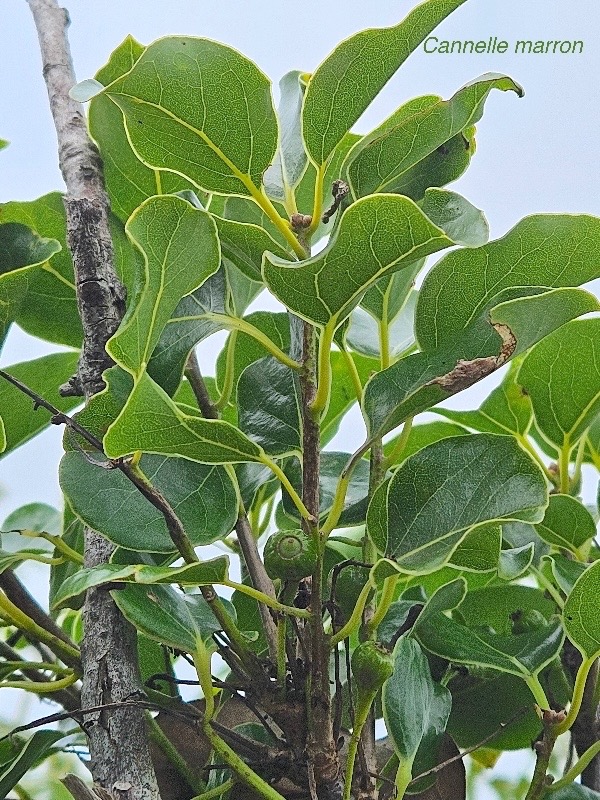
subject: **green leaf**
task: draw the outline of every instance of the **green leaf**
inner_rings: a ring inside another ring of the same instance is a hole
[[[258,330],[285,353],[289,355],[291,339],[288,313],[258,311],[250,314],[242,319]],[[233,356],[233,386],[236,390],[240,376],[247,367],[259,360],[269,355],[269,353],[262,343],[244,331],[238,331]],[[217,357],[216,376],[218,386],[223,388],[225,380],[229,343],[229,339]]]
[[[549,563],[554,581],[561,590],[567,595],[572,591],[573,587],[578,579],[588,566],[584,563],[574,561],[559,554],[545,555],[543,561]]]
[[[263,267],[263,276],[270,290],[294,313],[320,327],[328,326],[334,329],[344,320],[358,303],[365,291],[379,279],[425,256],[452,245],[453,241],[427,218],[414,202],[403,196],[381,195],[363,198],[352,204],[343,214],[336,234],[324,250],[299,264],[285,261],[266,252]]]
[[[540,612],[548,621],[556,610],[555,604],[545,596],[542,591],[531,587],[520,585],[497,585],[474,590],[469,592],[461,605],[459,613],[467,626],[476,628],[482,626],[487,626],[500,634],[509,635],[513,629],[513,622],[516,614],[523,614],[533,610]]]
[[[475,151],[475,127],[465,130],[445,143],[400,176],[394,185],[394,192],[408,196],[418,202],[423,198],[427,189],[434,187],[441,187],[459,178],[466,170]]]
[[[515,287],[501,292],[468,328],[441,342],[438,348],[406,357],[373,377],[366,386],[363,401],[364,412],[369,422],[369,436],[382,435],[396,427],[408,418],[433,406],[482,379],[543,337],[572,318],[596,309],[598,302],[595,297],[582,290],[572,289],[545,290],[540,287]]]
[[[109,428],[104,438],[104,449],[109,458],[117,458],[138,451],[178,456],[207,464],[224,464],[263,460],[264,454],[260,448],[232,425],[220,420],[208,420],[186,414],[180,410],[167,394],[144,372],[135,386],[121,414]]]
[[[520,368],[517,379],[530,396],[538,428],[544,437],[559,447],[572,447],[586,431],[600,411],[600,318],[573,320],[547,337],[528,354]]]
[[[488,524],[469,530],[452,555],[449,565],[470,572],[489,572],[497,569],[501,553],[502,530],[499,524]]]
[[[127,233],[144,255],[145,265],[143,286],[120,329],[108,342],[107,349],[117,363],[137,377],[145,370],[163,329],[182,297],[195,290],[219,268],[220,252],[216,229],[208,213],[192,207],[189,203],[174,196],[149,198],[131,217],[126,226]]]
[[[369,463],[365,460],[361,460],[357,464],[352,474],[345,498],[344,505],[337,527],[343,527],[363,524],[365,520],[369,487]],[[320,519],[324,519],[332,507],[337,486],[341,474],[350,459],[350,453],[324,451],[321,455],[319,481],[319,492],[320,500],[319,511]],[[298,459],[291,459],[286,466],[285,471],[287,476],[296,490],[300,492],[302,485],[302,469]],[[298,519],[300,515],[284,489],[282,495],[283,508],[288,516]]]
[[[227,219],[219,216],[212,215],[217,227],[224,260],[237,268],[248,278],[253,281],[262,283],[262,277],[261,268],[263,255],[267,250],[284,259],[288,259],[291,257],[289,249],[283,247],[260,225]]]
[[[401,463],[409,457],[426,446],[442,439],[462,435],[468,435],[468,431],[459,425],[438,421],[420,424],[412,426],[410,433],[405,445],[393,460],[393,464]],[[384,443],[384,454],[385,458],[391,458],[394,453],[399,442],[399,435]]]
[[[192,185],[183,177],[170,172],[150,168],[137,157],[128,140],[121,111],[105,93],[93,95],[88,114],[90,132],[97,144],[102,156],[104,176],[113,212],[125,223],[133,211],[149,197],[160,194],[168,194],[188,188]],[[145,48],[132,37],[128,36],[111,54],[108,63],[97,72],[96,78],[103,86],[107,86],[131,70]]]
[[[28,531],[45,532],[54,535],[60,534],[62,525],[61,516],[57,510],[48,504],[42,503],[30,503],[16,509],[7,516],[2,524],[1,529],[3,532],[10,531],[19,531],[23,530]]]
[[[10,202],[2,205],[0,213],[3,222],[12,222],[25,224],[40,235],[55,240],[55,250],[40,264],[41,268],[27,273],[27,291],[16,317],[18,324],[29,333],[43,339],[79,348],[83,335],[76,300],[72,260],[66,241],[66,219],[63,194],[53,192],[30,202]],[[40,315],[39,308],[44,308],[44,314]]]
[[[447,561],[468,530],[481,524],[508,519],[536,522],[541,521],[548,497],[545,480],[539,468],[511,437],[474,434],[441,440],[420,450],[397,469],[392,478],[377,489],[370,503],[367,516],[367,531],[380,553],[394,559],[403,571],[415,573],[428,573],[441,566]]]
[[[353,133],[347,133],[337,146],[327,164],[322,182],[322,208],[327,209],[333,201],[333,185],[335,181],[345,177],[342,170],[342,166],[347,154],[361,137]],[[303,177],[295,192],[297,207],[301,212],[309,214],[313,211],[314,200],[317,189],[317,171],[313,163],[309,162]],[[334,220],[325,223],[321,220],[316,228],[312,238],[313,245],[325,236],[331,234],[337,223],[340,211]]]
[[[596,524],[590,512],[575,498],[568,495],[554,494],[550,496],[549,504],[542,522],[536,525],[536,529],[541,538],[550,545],[567,550],[581,560],[582,553],[580,549],[596,535]]]
[[[268,79],[254,64],[234,49],[206,39],[186,37],[165,37],[148,46],[129,72],[110,85],[104,93],[121,108],[131,146],[143,162],[156,169],[165,169],[185,176],[207,191],[248,195],[256,194],[264,172],[273,160],[277,148],[278,128]]]
[[[1,139],[0,140],[0,149],[3,149],[9,145],[9,143],[7,140]]]
[[[0,770],[0,796],[6,797],[12,788],[13,789],[32,767],[36,765],[54,751],[54,744],[66,735],[64,731],[38,730],[27,740],[21,737],[14,736],[2,743]]]
[[[60,484],[74,513],[88,526],[100,532],[111,541],[130,550],[149,552],[171,552],[176,549],[169,534],[164,517],[139,491],[119,469],[106,470],[92,464],[77,449],[63,455],[59,473]],[[163,494],[181,521],[193,546],[206,545],[223,538],[232,531],[237,519],[237,500],[235,488],[227,472],[221,467],[213,467],[179,458],[150,455],[143,455],[139,466],[153,486]]]
[[[309,154],[315,165],[325,164],[337,145],[400,66],[438,24],[448,15],[462,4],[465,0],[428,0],[412,10],[403,21],[392,27],[371,29],[355,34],[338,45],[311,76],[305,96],[303,111],[303,136]]]
[[[80,403],[80,398],[62,397],[58,391],[59,387],[76,373],[79,353],[65,352],[54,354],[8,366],[5,370],[63,412],[67,412]],[[31,399],[7,381],[0,377],[0,410],[3,416],[6,434],[5,455],[27,441],[49,425],[50,419],[49,413],[42,409],[36,409]]]
[[[68,579],[57,592],[54,603],[55,610],[65,605],[66,601],[94,587],[113,583],[162,584],[176,584],[196,586],[220,583],[227,579],[229,561],[227,556],[221,556],[210,560],[188,564],[178,567],[162,567],[143,564],[123,564],[110,563],[95,567],[82,569]]]
[[[421,289],[416,315],[417,338],[423,350],[433,350],[465,328],[482,312],[503,289],[510,287],[559,287],[578,286],[600,276],[600,219],[584,215],[534,215],[522,220],[502,238],[476,249],[457,250],[443,257],[427,275]]]
[[[594,464],[600,472],[600,416],[598,416],[587,431],[585,452],[584,457],[585,462]]]
[[[421,627],[418,634],[419,640],[426,649],[438,656],[454,663],[481,666],[508,673],[527,679],[536,675],[556,657],[562,645],[564,634],[561,621],[555,618],[542,627],[516,635],[499,634],[471,628],[460,624],[442,614],[438,614]]]
[[[151,587],[129,585],[110,593],[123,615],[143,634],[168,646],[187,652],[195,652],[199,638],[209,640],[213,633],[221,629],[207,602],[200,595],[183,595],[169,586],[156,585]],[[230,611],[231,615],[235,619],[233,608],[228,601],[221,599]]]
[[[62,523],[62,541],[83,557],[84,545],[84,526],[80,519],[74,515],[69,506],[65,500]],[[52,609],[56,594],[67,579],[81,568],[81,564],[65,558],[63,562],[50,566],[49,604]],[[72,602],[70,607],[80,609],[80,604]],[[53,555],[56,557],[62,554],[55,548]],[[84,599],[81,598],[81,605]]]
[[[469,247],[478,247],[483,245],[489,240],[489,226],[483,212],[457,193],[439,188],[428,188],[420,205],[422,211],[456,243]]]
[[[170,396],[174,395],[181,382],[188,356],[195,345],[207,338],[215,332],[221,329],[221,325],[205,316],[211,313],[226,314],[227,291],[227,277],[225,269],[221,267],[218,271],[206,280],[197,290],[181,299],[171,317],[166,324],[154,349],[148,367],[148,373]]]
[[[517,382],[516,377],[523,358],[512,361],[500,385],[493,390],[482,403],[478,410],[470,411],[456,411],[448,409],[438,409],[436,413],[456,423],[480,432],[526,435],[530,428],[533,416],[532,406],[529,396]]]
[[[600,654],[600,621],[597,613],[598,597],[600,582],[600,561],[596,561],[585,570],[577,580],[568,596],[563,610],[564,624],[568,637],[581,652],[586,659],[595,658]]]
[[[500,553],[498,568],[498,575],[500,579],[510,581],[522,576],[529,568],[533,560],[535,552],[535,546],[533,542],[520,547],[503,550]]]
[[[357,402],[356,389],[349,371],[345,354],[338,351],[331,351],[331,360],[332,383],[329,404],[321,423],[321,434],[322,444],[325,444],[333,438],[337,431],[342,418],[348,409]],[[378,369],[379,365],[375,360],[358,354],[350,353],[349,356],[353,361],[362,386],[366,382],[371,374]]]
[[[301,414],[296,389],[295,377],[292,370],[272,357],[265,357],[249,365],[241,374],[238,384],[238,416],[240,430],[271,455],[280,456],[302,451],[301,433]]]
[[[2,418],[0,415],[0,455],[6,448],[7,442],[4,423]]]
[[[287,200],[287,193],[298,185],[305,171],[308,160],[302,136],[301,113],[305,87],[301,72],[295,70],[284,75],[279,82],[280,94],[280,101],[278,109],[278,116],[280,128],[280,142],[274,161],[266,171],[263,179],[266,193],[273,199],[283,203]]]
[[[0,224],[0,340],[1,343],[11,322],[15,319],[23,305],[30,285],[30,280],[38,267],[46,265],[50,258],[61,250],[61,243],[53,239],[44,239],[25,224],[7,221]],[[6,206],[2,206],[2,216],[4,220]]]
[[[464,86],[453,97],[446,101],[436,98],[418,98],[401,108],[378,128],[363,139],[350,153],[347,159],[347,170],[351,187],[355,197],[381,192],[395,192],[407,172],[415,167],[451,139],[473,125],[481,118],[486,100],[492,90],[513,91],[523,97],[523,89],[508,76],[493,74],[486,74]],[[421,108],[414,108],[420,100]]]
[[[413,627],[410,633],[418,633],[421,627],[427,624],[428,620],[443,612],[451,611],[460,606],[467,592],[467,585],[465,579],[461,577],[439,587],[428,600],[417,618]]]
[[[376,321],[383,321],[391,325],[405,307],[412,294],[415,278],[425,264],[426,259],[421,259],[406,267],[401,270],[379,280],[367,290],[361,301],[360,306]]]
[[[352,312],[349,325],[345,339],[347,344],[355,351],[367,356],[382,358],[381,350],[382,326],[369,314],[359,307]],[[395,318],[387,323],[388,356],[394,359],[413,346],[415,341],[414,332],[414,314],[418,295],[417,291],[412,291],[406,299],[406,303]]]
[[[599,793],[579,784],[573,783],[552,793],[553,800],[600,800],[600,793]]]
[[[461,748],[471,747],[490,736],[487,746],[503,750],[513,750],[531,747],[531,742],[536,740],[543,727],[531,701],[531,693],[523,681],[515,676],[505,673],[491,672],[483,679],[469,675],[460,674],[449,683],[453,699],[452,710],[448,724],[448,731]]]
[[[419,746],[430,725],[430,718],[433,712],[439,717],[438,705],[442,705],[446,722],[451,708],[451,698],[449,690],[433,683],[428,661],[420,646],[414,639],[401,637],[394,648],[394,673],[383,686],[382,697],[383,713],[387,730],[397,754],[402,761],[412,762]]]

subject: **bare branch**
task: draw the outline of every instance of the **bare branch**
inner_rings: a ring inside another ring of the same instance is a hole
[[[84,333],[83,347],[77,374],[63,392],[69,394],[83,394],[87,400],[105,386],[101,374],[112,362],[105,349],[106,342],[119,326],[125,309],[125,292],[114,271],[112,242],[108,225],[109,206],[104,187],[100,157],[88,137],[82,107],[68,96],[75,79],[66,31],[69,21],[67,12],[54,0],[28,0],[39,38],[43,71],[58,139],[59,163],[66,186],[67,237],[73,259],[78,306]],[[123,699],[141,690],[137,655],[136,631],[121,615],[108,592],[92,589],[87,592],[83,615],[84,620],[82,701],[86,707]],[[86,729],[89,735],[92,770],[95,781],[110,791],[116,785],[128,783],[130,800],[159,800],[160,795],[151,761],[142,711],[136,709],[120,709],[109,714],[99,711],[86,719]],[[98,533],[86,528],[84,557],[87,568],[108,562],[113,546]]]

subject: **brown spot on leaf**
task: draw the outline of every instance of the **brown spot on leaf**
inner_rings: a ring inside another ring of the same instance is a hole
[[[517,344],[516,339],[510,328],[503,324],[492,324],[502,341],[500,352],[497,356],[488,356],[469,360],[459,359],[454,367],[449,372],[430,381],[427,385],[438,385],[450,394],[454,394],[467,388],[490,374],[504,364],[514,352]]]

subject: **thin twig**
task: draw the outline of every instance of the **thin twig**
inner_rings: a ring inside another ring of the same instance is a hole
[[[466,756],[482,747],[497,736],[504,730],[520,719],[529,711],[529,707],[523,707],[508,720],[502,723],[492,732],[475,744],[467,748],[458,754],[427,770],[414,777],[409,785],[413,784],[424,778],[441,771],[455,762],[460,760]]]

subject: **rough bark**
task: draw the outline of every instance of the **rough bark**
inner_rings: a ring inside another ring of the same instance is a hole
[[[59,7],[56,0],[28,0],[39,36],[44,76],[57,135],[60,168],[67,188],[66,206],[68,241],[73,258],[78,304],[84,332],[84,342],[78,372],[65,392],[84,395],[86,400],[103,388],[102,373],[111,363],[104,344],[116,330],[124,313],[124,290],[114,271],[112,245],[108,223],[109,206],[104,187],[100,156],[89,139],[82,107],[68,96],[75,80],[66,32],[69,21],[67,12]],[[84,620],[82,706],[87,707],[124,700],[141,692],[137,658],[136,632],[121,615],[108,592],[97,588],[88,592],[83,613]],[[89,739],[92,773],[96,784],[114,795],[132,800],[159,800],[160,796],[149,753],[142,710],[120,709],[86,715],[85,726]],[[113,547],[100,535],[88,529],[85,534],[85,567],[106,563]]]

